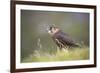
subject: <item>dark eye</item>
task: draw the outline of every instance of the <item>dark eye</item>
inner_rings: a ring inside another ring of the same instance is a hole
[[[52,27],[50,27],[50,30],[52,30]]]

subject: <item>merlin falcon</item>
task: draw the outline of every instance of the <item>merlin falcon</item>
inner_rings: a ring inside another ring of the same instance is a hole
[[[48,32],[49,33],[56,44],[60,49],[65,48],[78,47],[80,47],[79,43],[78,43],[74,40],[67,34],[65,33],[57,27],[54,25],[53,25],[49,27]]]

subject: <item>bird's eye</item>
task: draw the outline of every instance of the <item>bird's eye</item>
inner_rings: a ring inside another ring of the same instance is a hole
[[[52,27],[50,27],[50,30],[52,30]]]

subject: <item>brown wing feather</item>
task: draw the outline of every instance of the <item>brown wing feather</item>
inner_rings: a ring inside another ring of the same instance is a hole
[[[53,38],[55,42],[60,48],[64,46],[63,45],[65,46],[76,47],[78,46],[74,40],[70,37],[69,36],[69,35],[64,33],[61,31],[59,31],[59,32],[53,35]],[[60,42],[60,43],[59,44],[59,42]]]

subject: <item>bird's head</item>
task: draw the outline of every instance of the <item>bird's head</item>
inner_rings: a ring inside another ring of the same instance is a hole
[[[53,25],[50,26],[48,30],[47,30],[50,35],[53,35],[59,31],[60,29],[53,24]]]

